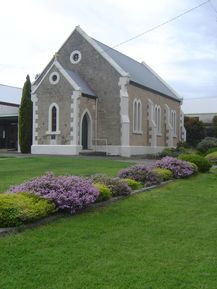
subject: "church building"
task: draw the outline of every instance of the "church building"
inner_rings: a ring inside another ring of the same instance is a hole
[[[185,140],[184,116],[181,110],[182,99],[145,63],[140,63],[125,55],[90,37],[78,25],[72,33],[35,81],[32,86],[33,116],[33,137],[32,154],[54,154],[77,155],[83,151],[95,152],[104,152],[108,155],[117,155],[128,157],[132,155],[153,154],[159,152],[166,147],[175,147],[178,142]]]

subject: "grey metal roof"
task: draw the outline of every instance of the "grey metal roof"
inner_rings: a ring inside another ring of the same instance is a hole
[[[3,102],[15,104],[20,104],[22,95],[22,89],[20,88],[15,87],[11,86],[5,85],[0,84],[0,101]]]
[[[65,70],[72,79],[73,80],[75,81],[77,85],[81,88],[82,93],[90,96],[96,97],[95,93],[94,93],[85,81],[81,78],[79,74],[71,70],[65,69]]]
[[[179,101],[180,101],[180,98],[171,90],[147,67],[143,64],[138,62],[133,59],[102,43],[94,39],[95,42],[114,60],[125,72],[129,73],[130,79],[131,81],[155,91],[159,92],[163,94]]]

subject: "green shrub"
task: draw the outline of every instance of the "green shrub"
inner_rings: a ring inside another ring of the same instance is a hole
[[[98,196],[96,201],[99,202],[107,200],[111,198],[112,196],[112,192],[107,186],[102,183],[94,183],[93,185],[99,192],[100,193],[99,196]]]
[[[183,154],[179,156],[179,159],[193,163],[197,165],[199,173],[200,172],[208,172],[210,169],[212,165],[211,164],[208,160],[201,156],[196,154]]]
[[[210,154],[206,155],[205,159],[206,159],[212,163],[215,164],[217,164],[217,151],[211,153]]]
[[[55,206],[51,202],[47,200],[31,194],[25,193],[19,193],[15,194],[9,193],[11,194],[0,194],[0,227],[8,227],[17,226],[42,218],[55,211]]]
[[[177,146],[177,148],[166,148],[161,152],[159,153],[159,157],[163,158],[164,157],[168,156],[173,157],[178,157],[180,154],[187,153],[188,149],[189,148],[185,148],[184,146]]]
[[[160,158],[168,156],[174,157],[177,157],[179,155],[179,151],[174,148],[166,148],[161,152],[159,153],[159,157],[162,157]]]
[[[139,182],[129,178],[125,178],[123,179],[122,180],[127,183],[129,187],[131,187],[132,190],[137,190],[142,188],[144,186]]]
[[[203,139],[197,146],[198,151],[202,153],[206,153],[208,150],[208,149],[212,148],[217,147],[217,138],[213,137],[207,137]]]
[[[217,152],[217,147],[214,147],[209,149],[205,152],[204,156],[205,155],[206,156],[207,155],[214,152]]]
[[[92,183],[101,183],[108,187],[111,191],[112,193],[112,197],[121,196],[125,196],[131,194],[132,190],[128,185],[128,184],[118,177],[113,178],[103,174],[96,174],[92,176],[91,177]]]
[[[165,169],[157,167],[152,170],[152,171],[160,177],[162,181],[166,181],[172,178],[172,171],[168,169]]]
[[[194,163],[186,161],[192,166],[193,172],[193,174],[197,174],[199,170],[198,171],[198,166]]]

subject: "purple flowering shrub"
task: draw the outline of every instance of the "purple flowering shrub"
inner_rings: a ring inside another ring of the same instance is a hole
[[[33,179],[22,184],[14,186],[10,188],[10,192],[14,193],[21,192],[31,192],[36,195],[43,197],[46,199],[53,201],[57,208],[61,209],[65,209],[73,213],[83,208],[88,206],[90,204],[95,202],[99,194],[98,190],[92,185],[91,180],[82,177],[74,176],[56,176],[52,173],[47,173],[46,175],[39,177]]]
[[[114,178],[107,176],[103,174],[98,174],[91,176],[92,182],[95,183],[97,182],[100,183],[104,184],[106,186],[111,190],[112,194],[113,197],[127,195],[131,194],[132,190],[125,181],[121,179],[118,177]]]
[[[119,171],[118,176],[121,178],[129,178],[142,183],[147,187],[158,184],[161,182],[161,179],[158,174],[157,174],[151,170],[151,169],[144,165],[134,165],[136,166],[131,166],[127,168],[123,169]]]
[[[178,179],[181,178],[189,177],[189,176],[193,175],[194,171],[193,167],[188,162],[184,161],[172,157],[166,156],[168,157],[165,157],[155,163],[155,167],[163,168],[164,169],[170,169],[168,170],[172,171],[173,177]]]

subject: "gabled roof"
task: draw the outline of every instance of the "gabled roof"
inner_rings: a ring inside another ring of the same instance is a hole
[[[158,92],[162,94],[170,97],[179,101],[181,101],[181,99],[173,89],[168,86],[148,65],[144,63],[140,63],[133,59],[102,43],[96,40],[93,40],[120,66],[120,67],[129,74],[129,75],[131,82],[133,82],[142,86]]]
[[[65,70],[71,78],[71,79],[75,81],[80,88],[83,94],[90,96],[96,97],[95,93],[93,92],[86,82],[82,79],[78,73],[71,70],[65,69]]]
[[[13,104],[20,104],[22,95],[22,89],[20,88],[6,85],[0,84],[0,102],[8,103]]]
[[[19,104],[4,102],[0,101],[0,105],[4,106],[15,107],[19,107],[20,105]]]
[[[66,69],[64,69],[60,63],[56,60],[54,60],[54,61],[50,63],[50,67],[48,67],[46,72],[44,72],[43,76],[38,84],[33,86],[32,89],[32,93],[34,94],[37,90],[41,83],[53,67],[56,67],[61,73],[65,78],[72,86],[75,90],[79,90],[83,93],[82,94],[93,97],[97,97],[96,96],[85,81],[79,76],[79,74],[73,71]]]
[[[74,32],[76,31],[86,40],[90,43],[90,45],[98,51],[113,68],[122,76],[129,76],[131,83],[137,84],[142,87],[159,93],[163,95],[176,100],[177,101],[181,102],[182,100],[176,92],[155,72],[145,63],[140,63],[133,59],[104,44],[92,38],[83,31],[80,26],[76,26],[75,30],[71,34],[69,37],[63,44],[59,50],[62,48]],[[42,79],[44,74],[48,69],[50,65],[54,59],[54,56],[49,63],[42,72],[38,79],[34,82],[37,83]]]

